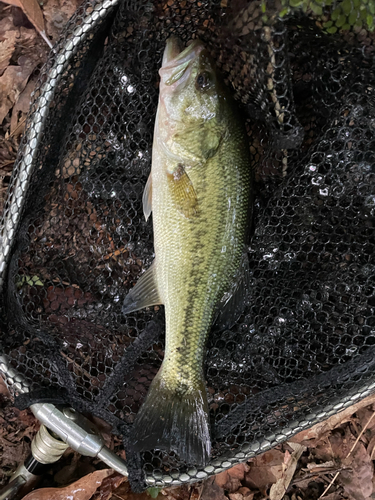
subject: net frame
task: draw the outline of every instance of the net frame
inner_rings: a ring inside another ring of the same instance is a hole
[[[104,22],[118,4],[118,0],[109,0],[94,5],[90,2],[86,3],[70,22],[56,49],[56,54],[52,54],[42,78],[45,80],[34,100],[12,177],[1,225],[3,231],[0,241],[0,285],[3,284],[7,269],[7,260],[11,252],[13,240],[23,213],[23,204],[28,194],[29,182],[33,172],[34,158],[41,144],[54,92],[67,70],[68,65],[83,43],[90,35],[91,30]],[[324,407],[311,405],[309,413],[305,411],[304,418],[293,421],[283,428],[282,432],[265,434],[262,440],[256,440],[241,447],[240,451],[221,455],[219,459],[215,459],[206,467],[201,469],[189,468],[170,474],[151,473],[145,478],[148,485],[162,486],[200,480],[220,472],[271,448],[277,444],[285,441],[292,436],[352,405],[375,391],[375,383],[371,375],[372,362],[371,349],[362,356],[361,364],[362,371],[365,375],[360,381],[360,385],[353,385],[352,390],[331,399]],[[348,376],[346,365],[344,370],[337,369],[337,386]],[[4,361],[0,368],[4,375],[9,378],[10,369]],[[303,382],[296,384],[296,390],[299,395],[303,389]],[[82,21],[82,11],[93,9]],[[324,373],[321,377],[321,388],[325,390]],[[274,401],[278,402],[278,393],[274,391]],[[223,434],[229,428],[222,424]],[[81,24],[73,29],[78,19]],[[353,367],[353,373],[358,371],[358,366]],[[259,397],[260,402],[265,395]]]

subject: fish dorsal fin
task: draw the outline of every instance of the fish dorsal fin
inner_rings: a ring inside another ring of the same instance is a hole
[[[142,200],[143,202],[143,210],[146,221],[147,221],[151,213],[152,209],[152,180],[151,173],[150,173],[144,189]]]
[[[198,212],[198,199],[192,182],[186,171],[184,166],[182,163],[178,163],[176,167],[172,173],[167,173],[169,183],[168,183],[173,203],[183,216],[189,219],[195,216]]]
[[[244,252],[242,256],[240,266],[233,282],[229,290],[224,295],[218,306],[218,314],[214,323],[215,329],[220,330],[230,329],[236,322],[243,312],[247,304],[250,274],[249,269],[248,255]]]
[[[156,281],[155,264],[154,262],[149,269],[141,276],[135,286],[133,287],[125,298],[122,309],[123,314],[125,314],[142,309],[146,307],[162,304],[162,300],[160,298]]]

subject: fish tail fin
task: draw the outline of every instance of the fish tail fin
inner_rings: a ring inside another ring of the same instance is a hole
[[[203,378],[195,389],[179,387],[170,388],[163,379],[160,370],[151,385],[145,401],[139,411],[134,422],[132,429],[131,446],[134,452],[138,452],[155,449],[163,449],[176,452],[180,458],[189,464],[200,465],[204,466],[208,461],[211,449],[208,404],[205,384]]]

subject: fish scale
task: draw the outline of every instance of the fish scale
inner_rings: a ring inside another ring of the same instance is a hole
[[[224,293],[232,276],[238,267],[242,253],[247,219],[247,208],[242,198],[237,196],[241,183],[248,184],[250,171],[247,164],[241,165],[242,157],[234,149],[223,144],[222,150],[198,172],[191,172],[192,184],[197,185],[198,201],[202,214],[198,219],[190,220],[183,218],[170,201],[168,186],[162,176],[157,176],[154,184],[153,207],[155,252],[160,265],[157,264],[157,279],[166,312],[166,357],[170,354],[168,358],[168,369],[172,385],[185,363],[189,367],[190,377],[194,377],[197,370],[201,372],[206,336],[214,314],[216,305]],[[163,172],[166,159],[158,153],[159,161],[152,167]],[[233,165],[227,163],[228,156],[239,165],[240,175],[233,176]],[[237,231],[232,222],[234,212],[238,216]],[[228,211],[228,199],[238,198]],[[228,116],[228,123],[222,125],[227,128],[234,118]],[[222,175],[217,175],[218,164],[222,167]],[[241,141],[241,130],[238,130],[237,142]],[[243,196],[245,200],[248,195],[244,189]],[[213,274],[217,274],[217,280],[212,279]],[[223,247],[227,247],[227,251],[222,253]],[[162,368],[167,371],[167,364]],[[183,343],[188,338],[188,344]]]
[[[123,312],[127,313],[149,305],[164,304],[166,320],[166,343],[163,363],[134,422],[132,447],[136,451],[158,448],[172,450],[188,463],[205,464],[209,457],[211,446],[207,397],[203,371],[206,340],[225,293],[230,296],[230,286],[237,281],[247,232],[250,200],[251,174],[249,153],[244,126],[238,114],[234,101],[220,82],[201,42],[195,41],[180,53],[180,42],[170,39],[165,50],[161,75],[159,102],[155,125],[151,173],[144,192],[144,211],[147,219],[152,209],[154,235],[155,261],[124,300]]]

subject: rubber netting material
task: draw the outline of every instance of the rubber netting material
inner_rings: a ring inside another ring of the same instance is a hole
[[[122,316],[122,300],[153,259],[152,222],[143,220],[142,193],[150,170],[153,128],[158,96],[158,72],[166,39],[173,33],[186,41],[198,36],[206,43],[224,78],[241,105],[247,125],[255,178],[255,212],[249,253],[251,285],[245,311],[231,330],[210,332],[205,368],[212,424],[213,449],[211,473],[217,472],[229,456],[245,457],[252,445],[271,435],[270,446],[282,440],[293,421],[305,426],[307,417],[324,418],[326,405],[359,393],[374,382],[375,346],[375,138],[375,101],[372,35],[365,25],[334,33],[329,20],[335,7],[329,5],[317,21],[297,11],[281,18],[263,15],[260,3],[201,1],[140,3],[128,0],[106,18],[79,49],[57,87],[54,102],[50,108],[8,270],[8,278],[2,297],[1,346],[15,368],[31,382],[32,395],[19,398],[20,406],[41,400],[65,402],[107,420],[127,442],[133,421],[163,358],[164,315],[162,306]],[[193,479],[197,471],[165,452],[151,450],[138,457],[129,457],[139,485],[143,472],[159,479],[166,472],[177,479],[183,470]],[[87,3],[70,23],[59,45],[60,51],[91,3]]]

